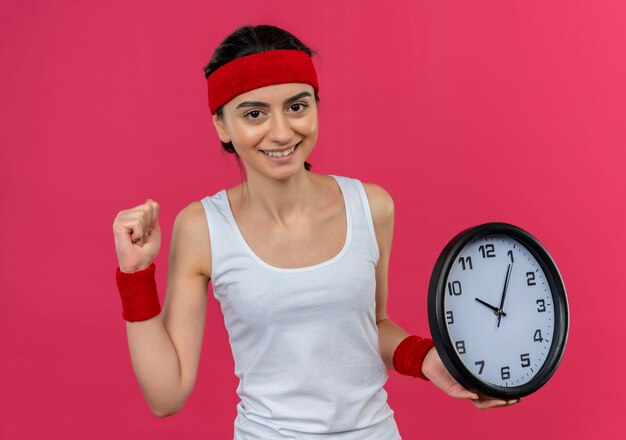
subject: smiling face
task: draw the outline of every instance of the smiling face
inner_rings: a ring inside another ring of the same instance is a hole
[[[304,163],[315,145],[318,133],[317,110],[313,86],[302,83],[286,83],[258,88],[237,96],[222,107],[223,117],[214,116],[213,121],[222,142],[231,142],[244,163],[248,173],[257,173],[270,176],[274,178],[283,179],[304,170]],[[297,145],[294,151],[287,155],[281,155],[288,152]]]

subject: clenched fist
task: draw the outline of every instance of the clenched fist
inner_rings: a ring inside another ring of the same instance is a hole
[[[161,236],[158,218],[159,204],[151,199],[147,199],[145,203],[129,209],[120,211],[114,220],[113,229],[116,249],[120,270],[124,272],[135,272],[147,268],[158,254],[161,242]]]

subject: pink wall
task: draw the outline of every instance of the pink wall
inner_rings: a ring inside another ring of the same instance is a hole
[[[185,205],[240,181],[234,158],[224,156],[208,114],[203,67],[222,38],[240,25],[267,23],[285,27],[322,54],[316,61],[321,87],[319,140],[310,160],[316,173],[348,175],[384,186],[396,201],[396,223],[390,270],[389,315],[411,333],[427,333],[426,308],[427,285],[435,258],[450,237],[463,228],[487,221],[506,221],[526,228],[543,242],[560,266],[568,291],[572,319],[568,346],[560,368],[546,386],[514,408],[480,411],[468,402],[450,399],[432,385],[392,373],[386,387],[403,439],[438,438],[623,438],[626,432],[623,416],[626,361],[623,336],[625,219],[626,6],[620,1],[456,1],[339,2],[254,1],[186,2],[183,10],[173,2],[60,2],[2,0],[0,4],[0,46],[2,97],[0,103],[0,332],[2,339],[0,370],[0,439],[154,438],[231,439],[237,399],[233,363],[218,303],[211,299],[196,388],[180,414],[161,420],[150,414],[132,370],[114,275],[116,260],[111,225],[117,212],[152,198],[159,202],[164,241],[156,263],[160,295],[163,302],[172,221]]]

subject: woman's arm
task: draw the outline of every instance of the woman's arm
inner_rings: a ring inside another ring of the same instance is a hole
[[[173,226],[171,246],[168,264],[167,286],[163,309],[160,314],[148,320],[126,323],[128,341],[133,368],[149,408],[156,416],[161,417],[172,415],[181,409],[192,390],[195,382],[201,347],[206,313],[208,280],[211,272],[211,261],[208,229],[202,205],[199,201],[195,201],[181,211],[176,218]]]
[[[379,344],[383,361],[388,369],[394,370],[393,361],[393,353],[402,340],[410,335],[389,318],[386,310],[388,285],[388,271],[394,225],[394,202],[390,195],[380,186],[370,183],[363,184],[370,206],[380,255],[376,270],[376,318],[379,334]]]
[[[388,274],[389,260],[393,235],[394,217],[394,204],[390,195],[379,185],[364,183],[364,187],[372,213],[380,256],[376,271],[376,318],[379,334],[379,344],[382,358],[387,368],[394,371],[393,356],[396,349],[401,342],[410,335],[388,317],[386,309],[388,293]],[[422,372],[432,383],[452,397],[463,399],[471,399],[475,406],[481,409],[507,405],[506,401],[499,399],[493,399],[486,396],[480,397],[464,388],[449,374],[438,355],[436,350],[433,346],[425,357],[422,367]],[[516,399],[508,402],[509,405],[517,403]]]

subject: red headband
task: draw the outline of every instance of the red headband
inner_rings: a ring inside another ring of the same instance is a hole
[[[316,72],[310,56],[305,52],[298,50],[272,50],[238,58],[222,66],[213,72],[208,78],[208,95],[209,107],[212,114],[223,105],[242,93],[265,86],[286,83],[302,83],[311,84],[317,93],[319,89]]]

